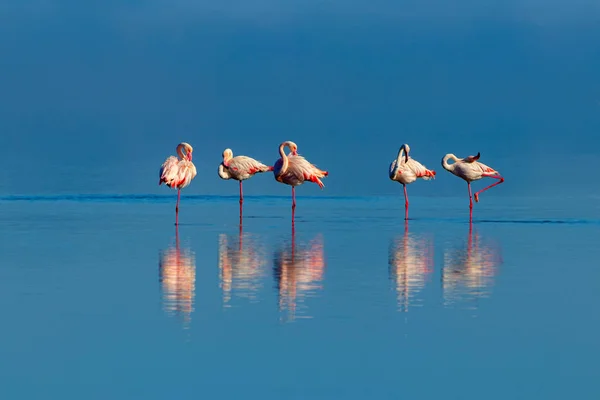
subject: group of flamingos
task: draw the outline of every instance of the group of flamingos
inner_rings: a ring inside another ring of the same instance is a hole
[[[244,156],[233,156],[232,150],[228,148],[223,151],[223,160],[218,169],[219,176],[224,180],[233,179],[239,181],[240,202],[240,220],[242,216],[243,195],[242,182],[252,177],[258,173],[273,171],[275,178],[278,182],[292,186],[292,224],[294,220],[294,215],[296,206],[295,195],[295,187],[301,185],[306,181],[316,183],[321,188],[325,187],[320,178],[328,177],[328,172],[320,169],[298,154],[298,147],[293,141],[285,141],[279,145],[279,151],[280,157],[273,166],[268,166],[250,157]],[[470,156],[461,159],[452,154],[446,154],[442,160],[443,168],[466,181],[468,185],[469,196],[470,218],[472,219],[473,198],[479,203],[479,195],[492,187],[504,182],[504,178],[494,169],[479,162],[480,152],[475,156]],[[189,185],[196,175],[196,169],[192,161],[193,148],[190,144],[183,142],[177,146],[176,151],[179,157],[171,156],[161,165],[159,185],[164,183],[169,187],[178,189],[176,208],[176,225],[178,225],[178,215],[181,190]],[[401,183],[404,189],[405,205],[405,220],[408,220],[408,209],[409,205],[406,185],[414,182],[419,178],[430,180],[437,174],[409,156],[410,148],[407,144],[403,144],[400,148],[396,159],[391,162],[389,169],[389,176],[391,180]],[[470,183],[485,177],[499,180],[472,195]],[[285,147],[289,148],[289,154],[285,154]]]

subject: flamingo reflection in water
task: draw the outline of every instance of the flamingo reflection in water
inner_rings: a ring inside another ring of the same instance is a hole
[[[256,238],[247,234],[243,234],[242,225],[240,225],[239,232],[237,240],[230,235],[222,234],[219,235],[219,271],[220,285],[223,295],[223,300],[224,306],[229,307],[229,303],[232,297],[232,293],[236,293],[239,297],[247,299],[251,301],[256,301],[258,292],[262,286],[261,281],[264,274],[264,268],[266,261],[263,248]]]
[[[324,245],[322,236],[318,235],[311,241],[297,247],[294,229],[292,231],[292,237],[291,244],[275,252],[274,257],[274,276],[278,293],[278,303],[280,312],[287,315],[287,321],[292,321],[296,319],[298,310],[303,311],[305,298],[315,296],[318,291],[322,289],[322,284],[324,276],[325,264]],[[307,314],[302,318],[311,318]]]
[[[161,284],[163,307],[168,314],[181,316],[183,320],[185,329],[189,326],[194,305],[195,289],[195,271],[196,269],[194,253],[188,248],[181,249],[179,239],[178,228],[176,228],[175,243],[175,247],[171,246],[167,249],[162,251],[159,258],[159,279]]]
[[[409,306],[414,306],[418,304],[417,293],[424,289],[426,283],[432,274],[434,262],[433,255],[433,243],[429,238],[412,235],[408,233],[408,220],[405,223],[404,235],[391,242],[389,250],[389,268],[390,278],[395,283],[397,295],[398,306],[400,312],[408,312]]]
[[[444,258],[444,265],[442,271],[442,287],[445,307],[452,306],[463,301],[476,300],[490,296],[494,278],[498,267],[503,263],[500,247],[492,243],[484,243],[477,232],[473,233],[473,227],[470,222],[466,249],[457,249],[445,251]],[[466,307],[476,309],[477,305]]]

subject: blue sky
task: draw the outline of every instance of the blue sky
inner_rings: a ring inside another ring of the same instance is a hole
[[[198,177],[186,191],[191,194],[236,194],[236,184],[219,180],[216,171],[224,147],[273,164],[280,141],[294,140],[308,159],[331,172],[324,195],[400,194],[402,187],[388,180],[387,168],[403,141],[410,144],[415,158],[439,173],[435,182],[419,182],[410,186],[412,195],[464,195],[464,183],[441,169],[440,160],[448,152],[461,156],[482,152],[482,161],[501,171],[508,181],[494,195],[547,195],[600,193],[600,186],[589,176],[597,171],[600,118],[600,6],[591,1],[457,1],[393,1],[292,1],[283,3],[270,0],[205,2],[191,0],[107,2],[9,0],[0,5],[0,133],[0,155],[5,163],[0,172],[1,194],[97,193],[169,193],[157,184],[157,170],[182,139],[194,145]],[[288,194],[290,190],[268,175],[255,177],[247,186],[247,194]],[[318,187],[302,187],[304,194],[319,194]]]

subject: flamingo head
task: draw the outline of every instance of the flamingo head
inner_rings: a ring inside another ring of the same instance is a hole
[[[465,161],[469,163],[471,163],[478,160],[480,157],[480,152],[478,152],[476,156],[469,156],[465,158]]]
[[[288,141],[287,144],[289,148],[292,155],[298,155],[298,147],[294,142]]]
[[[231,149],[228,148],[224,150],[222,155],[224,164],[227,166],[228,162],[233,158],[233,153]]]
[[[407,162],[409,158],[410,146],[407,144],[403,144],[402,147],[404,148],[405,162]]]
[[[184,159],[185,159],[189,161],[192,161],[192,157],[193,147],[189,144],[185,142],[181,142],[177,147],[177,152],[183,160]],[[182,153],[182,149],[185,150],[185,154]]]

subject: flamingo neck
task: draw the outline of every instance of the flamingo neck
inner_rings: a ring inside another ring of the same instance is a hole
[[[442,160],[442,164],[443,168],[451,172],[455,169],[456,162],[460,160],[453,154],[447,154]],[[455,161],[452,164],[448,163],[448,159],[449,160]]]
[[[404,143],[400,148],[398,152],[397,159],[397,164],[399,164],[400,163],[403,156],[404,156],[404,162],[407,162],[409,157],[408,154],[408,152]]]
[[[286,172],[289,166],[289,160],[286,154],[285,153],[284,149],[286,146],[289,147],[289,145],[286,141],[279,146],[279,153],[282,160],[282,166],[280,170],[279,175],[280,175]]]
[[[225,163],[221,163],[219,166],[218,170],[218,174],[221,179],[229,179],[232,177],[226,169],[226,165],[223,164]]]
[[[177,153],[178,155],[181,160],[186,160],[191,161],[191,152],[188,153],[188,151],[183,144],[181,144],[177,146]]]

